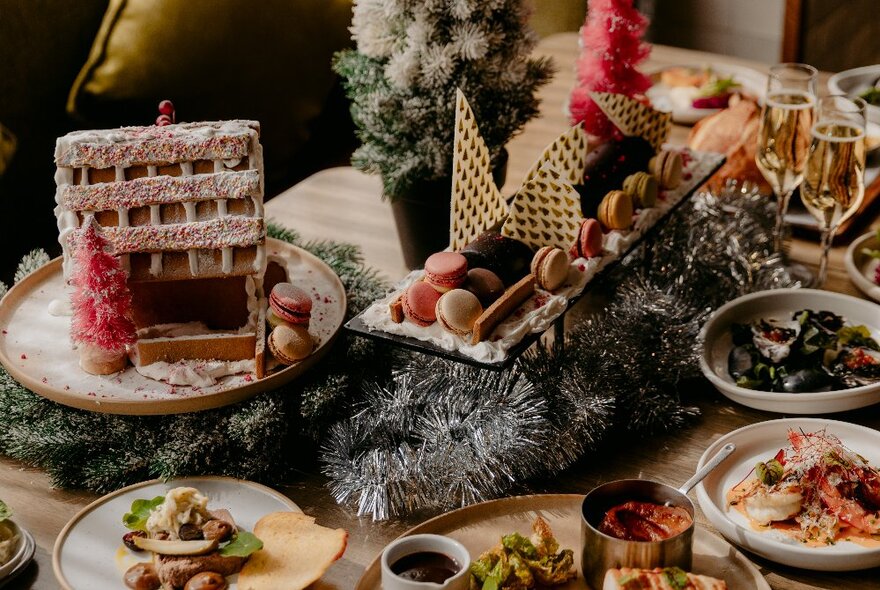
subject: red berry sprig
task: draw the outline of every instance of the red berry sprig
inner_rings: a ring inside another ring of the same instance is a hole
[[[176,122],[176,115],[174,106],[171,101],[166,99],[161,101],[158,106],[158,109],[160,113],[155,122],[157,126],[165,126]]]

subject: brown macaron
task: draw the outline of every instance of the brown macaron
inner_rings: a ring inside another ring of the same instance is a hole
[[[661,187],[665,189],[673,189],[679,186],[682,180],[683,164],[681,154],[677,151],[664,149],[650,160],[649,164],[649,168],[651,172],[657,179]]]
[[[625,230],[630,228],[632,224],[633,208],[632,198],[627,193],[620,190],[612,190],[603,199],[599,206],[597,217],[599,221],[605,228],[610,229]]]
[[[483,314],[483,309],[476,295],[464,289],[454,289],[441,296],[436,305],[436,315],[438,323],[446,330],[458,335],[464,335],[471,332],[476,321]]]
[[[270,351],[276,360],[285,365],[291,365],[309,356],[314,348],[314,342],[306,327],[295,325],[280,325],[271,331],[268,341]]]
[[[568,276],[569,266],[569,262],[568,257],[564,251],[558,248],[554,248],[549,246],[544,246],[538,250],[532,261],[531,267],[531,271],[535,278],[538,287],[548,291],[553,291],[563,285]]]

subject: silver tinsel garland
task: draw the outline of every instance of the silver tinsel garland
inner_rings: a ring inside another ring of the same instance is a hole
[[[388,384],[368,384],[355,414],[333,425],[323,443],[321,460],[335,499],[379,520],[421,509],[448,509],[496,497],[532,477],[560,472],[593,448],[612,425],[625,425],[627,429],[645,434],[683,427],[699,410],[682,404],[676,387],[682,380],[698,376],[698,332],[714,307],[752,291],[796,285],[784,268],[784,256],[772,250],[773,204],[752,187],[729,184],[721,194],[702,193],[672,216],[653,244],[648,264],[636,254],[603,282],[612,302],[569,332],[564,350],[537,347],[525,355],[512,370],[500,374],[415,354]]]

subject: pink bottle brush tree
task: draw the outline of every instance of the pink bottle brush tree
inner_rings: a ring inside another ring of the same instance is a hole
[[[641,40],[649,20],[633,6],[633,0],[588,0],[588,9],[586,21],[580,32],[582,51],[577,64],[577,84],[571,95],[570,108],[572,124],[582,123],[586,132],[601,138],[611,138],[619,133],[590,97],[592,91],[619,93],[632,97],[642,94],[652,85],[650,79],[638,70],[637,66],[646,59],[650,52],[651,46]]]
[[[71,299],[73,310],[71,325],[71,338],[80,350],[80,363],[83,369],[92,374],[111,374],[123,369],[127,362],[126,347],[135,342],[135,327],[131,317],[132,304],[126,274],[117,258],[108,251],[108,243],[101,233],[100,227],[93,217],[89,217],[74,238],[75,267],[71,279],[74,289]]]

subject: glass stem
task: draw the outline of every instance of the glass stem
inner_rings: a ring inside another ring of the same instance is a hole
[[[836,228],[836,227],[826,224],[822,228],[821,245],[821,255],[816,283],[816,287],[821,288],[825,283],[827,276],[827,267],[829,252]]]
[[[785,225],[784,218],[787,212],[789,202],[794,189],[793,188],[786,191],[780,192],[777,196],[777,209],[776,222],[774,234],[774,248],[776,252],[782,252],[784,247],[784,231]]]

